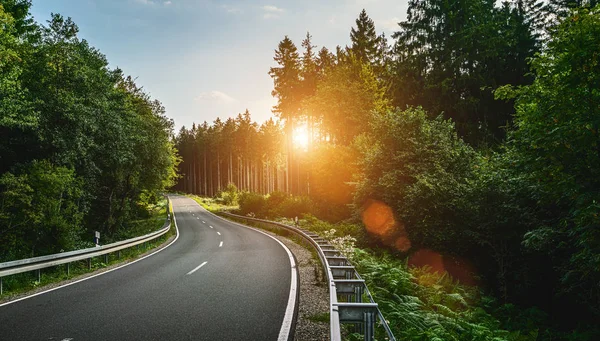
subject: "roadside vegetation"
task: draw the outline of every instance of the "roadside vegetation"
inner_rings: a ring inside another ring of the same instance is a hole
[[[163,190],[174,184],[178,159],[171,139],[173,122],[165,116],[165,108],[119,69],[109,69],[107,58],[78,35],[78,27],[73,21],[55,13],[47,23],[37,23],[29,13],[31,0],[0,0],[0,133],[2,140],[0,147],[0,262],[39,256],[90,247],[96,230],[100,232],[102,243],[130,237],[160,226],[155,207],[161,202]]]
[[[377,35],[374,23],[363,10],[351,31],[351,45],[331,51],[313,46],[308,33],[299,50],[288,36],[277,47],[271,71],[279,123],[252,124],[248,112],[233,119],[181,129],[175,141],[183,156],[180,172],[187,175],[175,187],[182,191],[210,197],[212,210],[239,203],[238,214],[289,222],[298,216],[301,224],[340,245],[365,277],[400,340],[600,340],[600,242],[600,61],[600,9],[596,2],[536,1],[478,1],[451,2],[436,1],[409,1],[407,21],[401,22],[391,44],[383,34]]]
[[[134,260],[164,243],[177,233],[172,220],[171,230],[164,235],[152,241],[130,248],[124,249],[117,253],[109,254],[106,258],[102,256],[91,259],[89,265],[87,260],[71,263],[67,266],[66,264],[41,270],[39,279],[36,272],[29,272],[3,277],[3,294],[0,298],[0,302],[9,300],[19,295],[38,289],[48,288],[54,284],[60,285],[66,281],[77,280],[87,274],[109,267]],[[116,241],[132,238],[153,232],[164,226],[167,212],[167,199],[161,199],[155,204],[149,205],[147,218],[130,221],[128,226],[108,240],[101,240],[101,245],[109,244]],[[83,247],[94,247],[94,243],[90,242]]]

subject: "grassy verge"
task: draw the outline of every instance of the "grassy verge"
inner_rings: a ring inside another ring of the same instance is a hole
[[[41,275],[39,280],[36,272],[28,272],[5,277],[3,279],[3,293],[0,297],[0,302],[7,301],[17,296],[65,281],[76,280],[81,277],[105,268],[137,259],[142,255],[166,242],[169,238],[175,234],[175,228],[173,223],[172,227],[168,233],[150,242],[122,250],[118,253],[109,254],[106,260],[104,256],[97,257],[92,259],[90,268],[87,260],[70,263],[67,270],[66,264],[41,270]],[[107,244],[116,241],[131,238],[158,230],[164,225],[167,209],[167,199],[161,201],[156,205],[152,205],[148,207],[150,214],[148,218],[130,222],[129,228],[118,232],[114,237],[106,241]]]

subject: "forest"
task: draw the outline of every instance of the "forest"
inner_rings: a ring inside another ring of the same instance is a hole
[[[377,32],[375,23],[363,9],[350,31],[350,46],[314,47],[310,33],[298,45],[287,36],[275,47],[274,66],[268,72],[274,83],[272,94],[278,101],[273,111],[277,119],[257,125],[248,111],[231,118],[183,127],[173,140],[182,158],[176,190],[217,198],[223,205],[239,204],[240,213],[271,218],[300,216],[314,226],[334,227],[356,240],[357,245],[372,250],[372,255],[357,252],[364,271],[392,285],[379,292],[392,302],[388,311],[396,323],[397,338],[415,340],[597,340],[600,336],[600,12],[597,1],[551,0],[493,0],[429,1],[409,0],[407,16],[390,38]],[[458,298],[452,291],[436,297],[437,287],[418,284],[422,293],[411,296],[403,289],[414,292],[415,278],[428,277],[410,264],[432,266],[428,258],[439,259],[440,270],[454,278],[437,281],[439,287],[471,286]],[[428,307],[428,312],[402,316],[401,308]]]
[[[157,201],[163,190],[174,184],[178,157],[172,141],[174,123],[165,116],[165,109],[159,101],[153,99],[120,69],[110,69],[105,55],[78,37],[78,27],[73,21],[55,13],[47,23],[36,23],[30,14],[31,0],[0,0],[0,262],[49,254],[93,246],[94,231],[102,232],[103,240],[111,240],[128,228],[130,222],[148,215],[146,206]]]

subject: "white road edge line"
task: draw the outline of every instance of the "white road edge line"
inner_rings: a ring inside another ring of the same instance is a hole
[[[192,274],[198,270],[202,267],[207,264],[207,261],[204,262],[189,272],[188,271],[187,275],[191,275]]]
[[[205,221],[202,221],[202,223],[205,223]]]
[[[219,235],[221,235],[221,233],[219,232],[216,233]]]
[[[164,247],[150,254],[131,262],[122,265],[106,271],[72,282],[50,289],[24,297],[0,304],[0,308],[1,307],[8,305],[27,299],[47,293],[56,290],[60,289],[91,279],[111,272],[120,269],[138,262],[154,255],[166,249],[178,240],[179,236],[180,236],[174,212],[172,212],[176,230],[176,236],[174,240],[170,243]]]
[[[216,217],[217,218],[229,223],[253,230],[257,232],[265,235],[271,238],[280,244],[285,251],[287,252],[291,266],[291,276],[290,293],[284,317],[278,338],[278,341],[286,341],[288,340],[293,320],[294,313],[297,302],[296,298],[298,289],[297,284],[297,265],[291,252],[286,245],[276,238],[258,229],[234,222],[221,217],[205,209],[200,205],[194,201],[201,209]]]
[[[213,229],[213,226],[208,226],[212,229]]]
[[[219,247],[222,247],[223,245],[223,241],[221,241],[219,245]]]

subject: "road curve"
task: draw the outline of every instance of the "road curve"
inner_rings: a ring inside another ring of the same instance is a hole
[[[261,233],[221,219],[207,212],[191,199],[181,196],[171,196],[180,236],[174,244],[152,256],[114,271],[53,291],[0,307],[0,340],[9,340],[248,340],[278,340],[283,324],[289,324],[290,305],[296,304],[291,297],[292,266],[288,251],[277,241]]]

